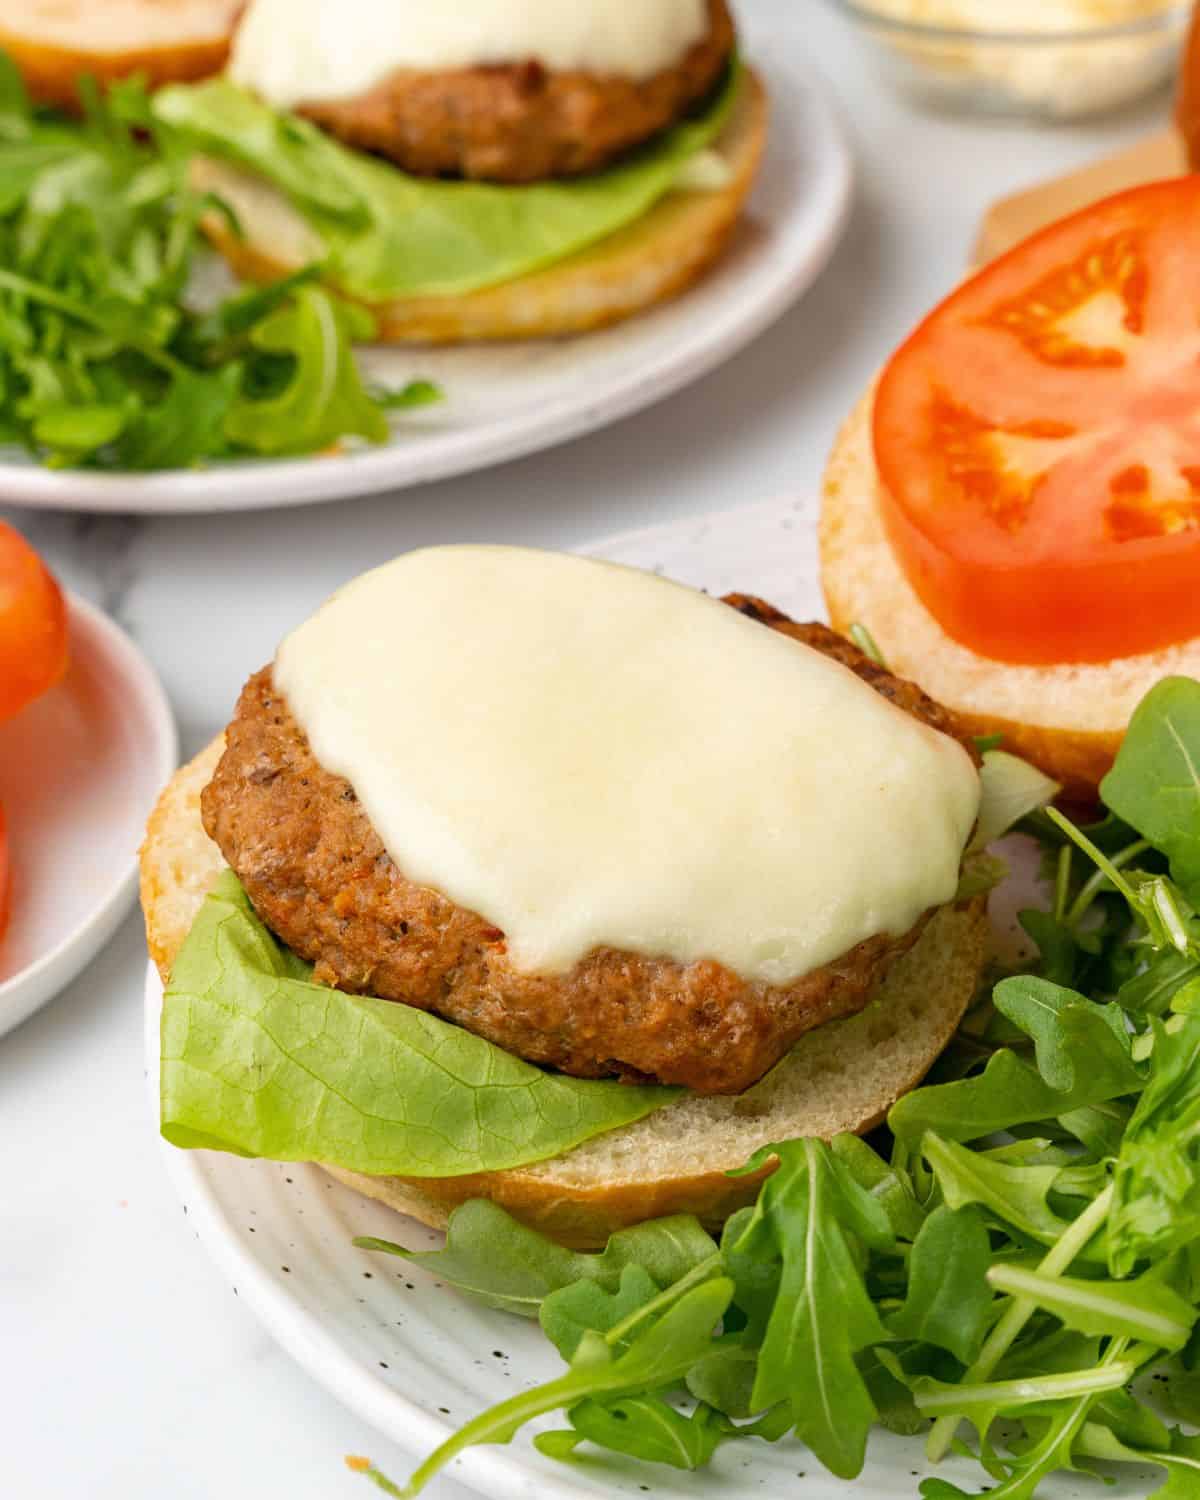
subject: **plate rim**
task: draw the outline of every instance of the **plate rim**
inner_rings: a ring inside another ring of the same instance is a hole
[[[61,992],[105,944],[133,905],[137,883],[138,864],[136,852],[116,879],[86,915],[57,944],[0,983],[0,1037],[21,1024]],[[146,654],[120,625],[93,603],[73,591],[64,589],[71,635],[82,629],[120,659],[129,679],[137,681],[139,697],[152,730],[159,780],[164,783],[178,766],[180,746],[177,726],[163,683]],[[29,1003],[28,993],[37,991],[45,984],[48,990]],[[63,972],[56,983],[52,971],[61,966]]]
[[[650,369],[636,368],[601,390],[566,395],[556,408],[539,407],[465,431],[440,434],[421,453],[404,447],[403,438],[380,449],[341,457],[261,460],[199,470],[101,474],[49,470],[37,465],[0,461],[0,502],[17,508],[167,515],[255,512],[364,497],[473,473],[557,446],[649,408],[719,367],[764,333],[820,275],[844,233],[853,201],[856,167],[842,113],[822,75],[801,56],[792,51],[753,62],[766,75],[771,99],[788,101],[788,110],[775,109],[774,121],[803,116],[804,128],[792,134],[811,146],[822,164],[823,202],[811,233],[786,267],[748,310],[698,328],[682,356],[673,348]]]

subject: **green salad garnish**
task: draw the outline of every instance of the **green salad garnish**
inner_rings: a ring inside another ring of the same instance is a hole
[[[1200,1493],[1200,1382],[1200,682],[1174,677],[1147,694],[1102,791],[1108,815],[1083,829],[1052,809],[1026,816],[1022,828],[1041,841],[1050,906],[1021,916],[1041,955],[1037,965],[1005,977],[971,1010],[929,1084],[899,1101],[878,1138],[786,1141],[765,1148],[744,1170],[778,1159],[755,1204],[733,1215],[717,1244],[694,1219],[664,1218],[615,1235],[602,1255],[565,1252],[488,1202],[469,1202],[452,1216],[446,1249],[423,1256],[370,1240],[499,1308],[538,1319],[567,1366],[554,1382],[516,1395],[464,1426],[400,1488],[373,1469],[370,1477],[389,1494],[411,1496],[470,1444],[508,1442],[532,1419],[561,1410],[569,1425],[536,1435],[538,1450],[561,1461],[601,1463],[604,1450],[689,1470],[705,1465],[723,1443],[798,1437],[835,1476],[858,1475],[874,1425],[924,1441],[928,1460],[973,1456],[984,1471],[972,1490],[939,1476],[919,1483],[925,1500],[954,1500],[986,1490],[994,1500],[1030,1500],[1050,1475],[1111,1463],[1160,1468],[1159,1500],[1189,1500]]]
[[[156,115],[144,90],[135,81],[116,85],[103,97],[90,89],[82,119],[32,107],[15,66],[0,52],[0,443],[19,444],[49,466],[129,470],[180,468],[238,455],[309,454],[351,436],[382,443],[389,436],[388,409],[439,399],[427,381],[386,393],[365,385],[351,343],[373,337],[375,324],[367,312],[336,301],[317,283],[317,266],[268,288],[236,292],[212,306],[193,302],[189,290],[204,241],[199,224],[206,213],[224,211],[219,203],[187,186],[191,145]]]

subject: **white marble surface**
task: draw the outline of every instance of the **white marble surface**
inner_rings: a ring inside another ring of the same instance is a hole
[[[754,40],[807,51],[839,95],[862,162],[861,185],[848,237],[834,264],[802,304],[740,357],[689,391],[600,435],[497,470],[401,494],[286,514],[143,521],[50,515],[15,517],[70,585],[109,609],[138,639],[162,672],[189,752],[220,728],[245,675],[269,657],[278,635],[346,577],[395,552],[431,541],[490,540],[570,546],[643,524],[814,489],[834,430],[882,355],[960,271],[981,213],[991,198],[1130,142],[1162,120],[1166,100],[1102,123],[1050,130],[921,115],[878,89],[843,23],[816,0],[740,0]],[[246,1496],[314,1500],[375,1493],[343,1467],[344,1454],[366,1453],[399,1478],[407,1460],[339,1406],[277,1351],[201,1252],[167,1187],[144,1094],[140,1014],[144,959],[140,923],[133,917],[84,978],[0,1044],[0,1489],[15,1500],[198,1500]],[[440,1500],[464,1495],[448,1482],[432,1492]]]

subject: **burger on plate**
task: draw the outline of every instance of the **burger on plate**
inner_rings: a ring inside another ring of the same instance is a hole
[[[464,0],[452,6],[393,0],[248,0],[234,34],[227,73],[217,80],[166,89],[157,98],[161,117],[188,132],[198,151],[194,181],[223,200],[207,228],[239,273],[268,281],[319,261],[331,286],[373,310],[383,340],[436,342],[564,334],[594,328],[647,308],[687,287],[722,254],[741,212],[764,151],[767,109],[762,83],[738,58],[735,28],[725,0]]]
[[[250,677],[226,733],[173,779],[152,818],[142,856],[142,895],[152,956],[162,977],[162,1131],[173,1144],[318,1163],[352,1186],[436,1226],[465,1198],[486,1196],[566,1243],[596,1244],[620,1226],[678,1210],[716,1222],[756,1194],[755,1181],[725,1176],[766,1142],[870,1128],[925,1072],[954,1031],[981,974],[986,925],[981,897],[960,895],[960,870],[981,802],[977,755],[946,711],[823,626],[797,624],[753,597],[715,599],[634,569],[521,548],[445,547],[410,553],[348,584],[283,642],[272,664]]]

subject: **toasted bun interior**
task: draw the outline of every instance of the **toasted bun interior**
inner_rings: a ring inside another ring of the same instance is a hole
[[[730,179],[721,190],[668,193],[647,215],[592,247],[540,271],[483,290],[452,296],[420,296],[370,304],[383,342],[441,343],[557,336],[583,332],[624,319],[685,290],[720,256],[731,236],[757,172],[766,142],[768,110],[766,94],[759,77],[749,70],[733,116],[715,145],[730,166]],[[214,214],[206,224],[208,233],[239,275],[257,281],[274,281],[321,257],[321,247],[308,225],[282,194],[260,178],[211,157],[196,161],[192,177],[199,188],[217,193],[231,205],[245,238],[230,234],[227,220]]]
[[[1069,797],[1089,799],[1111,765],[1131,715],[1145,692],[1164,676],[1176,673],[1200,677],[1200,642],[1193,640],[1152,653],[1101,663],[1017,666],[981,657],[946,635],[911,587],[887,539],[877,501],[878,485],[871,426],[873,393],[868,393],[855,409],[839,435],[825,476],[820,534],[822,584],[832,625],[844,633],[856,621],[870,629],[893,673],[911,679],[956,714],[976,734],[1003,733],[1006,748],[1035,762],[1063,785]]]
[[[858,1016],[811,1031],[763,1081],[741,1096],[685,1097],[632,1125],[604,1134],[550,1161],[514,1170],[445,1179],[373,1177],[327,1168],[346,1184],[434,1227],[443,1227],[451,1209],[468,1198],[486,1196],[565,1244],[600,1245],[617,1228],[665,1213],[693,1212],[713,1225],[756,1195],[757,1181],[725,1176],[765,1143],[803,1136],[830,1137],[842,1131],[862,1131],[880,1122],[896,1098],[916,1085],[951,1037],[977,985],[984,961],[987,933],[984,901],[978,899],[936,912],[918,942],[887,974],[872,1005]],[[141,860],[141,891],[151,955],[164,981],[204,896],[224,862],[200,824],[199,798],[224,748],[219,739],[173,777],[151,818]]]
[[[0,0],[0,49],[14,58],[33,97],[41,101],[69,106],[77,101],[79,77],[90,74],[103,84],[139,72],[153,86],[203,77],[220,71],[227,58],[230,41],[243,0],[101,0]]]

